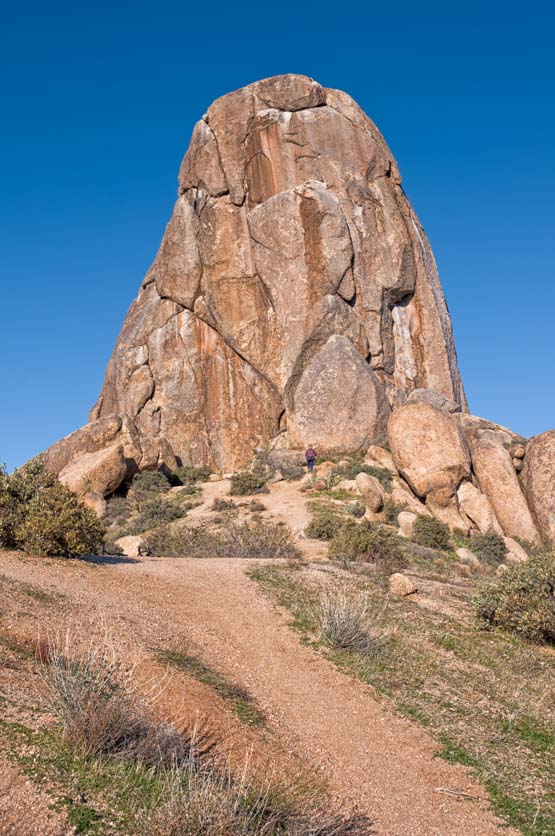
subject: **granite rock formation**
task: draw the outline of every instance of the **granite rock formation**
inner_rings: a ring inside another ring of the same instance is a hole
[[[346,93],[324,88],[305,76],[286,75],[259,81],[216,100],[196,125],[179,173],[178,199],[158,252],[127,315],[107,369],[103,389],[86,426],[47,453],[50,463],[77,472],[76,456],[91,452],[91,437],[97,437],[96,451],[107,445],[123,447],[127,476],[135,469],[180,462],[229,470],[248,464],[257,445],[294,448],[310,443],[327,450],[353,450],[384,439],[389,413],[415,392],[434,390],[434,403],[448,403],[450,411],[467,410],[456,358],[449,315],[428,240],[403,191],[396,162],[377,128]],[[102,442],[106,422],[119,423],[119,431]]]

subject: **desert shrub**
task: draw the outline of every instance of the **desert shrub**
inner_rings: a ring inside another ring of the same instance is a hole
[[[129,498],[134,504],[140,508],[143,503],[152,499],[152,497],[168,491],[170,487],[168,479],[163,472],[155,470],[145,470],[135,474],[132,480],[129,494]]]
[[[238,506],[233,500],[222,497],[216,497],[213,501],[211,507],[214,512],[219,512],[236,509]]]
[[[161,792],[151,805],[146,818],[140,821],[140,829],[144,836],[268,836],[368,836],[372,831],[370,820],[359,814],[345,816],[316,791],[308,792],[306,788],[288,784],[273,786],[265,779],[260,781],[245,768],[233,772],[226,761],[192,759],[186,768],[167,770]]]
[[[331,540],[344,523],[344,518],[337,511],[326,508],[322,508],[315,512],[311,521],[305,529],[305,535],[312,539],[317,539],[327,541]]]
[[[83,505],[71,491],[60,483],[54,475],[45,470],[40,460],[35,460],[9,476],[3,470],[0,477],[0,546],[21,548],[35,555],[68,556],[82,554],[95,554],[99,552],[104,538],[104,529],[95,513]]]
[[[258,522],[237,524],[230,526],[225,535],[224,556],[236,558],[263,559],[281,558],[292,559],[300,556],[300,552],[295,544],[293,536],[289,528],[285,525],[275,524],[268,521],[256,521]]]
[[[305,474],[305,470],[302,466],[292,463],[288,462],[284,462],[280,464],[279,469],[283,476],[285,480],[290,481],[295,481],[301,479]]]
[[[394,502],[390,497],[386,497],[384,502],[383,513],[384,523],[391,525],[398,525],[398,517],[399,513],[406,509],[407,505]]]
[[[358,518],[362,518],[366,511],[366,507],[363,502],[358,500],[348,503],[345,507],[345,512],[351,516]]]
[[[492,627],[496,626],[537,643],[555,643],[555,555],[547,553],[533,555],[525,562],[509,566],[501,575],[481,587],[473,598],[474,610],[479,621],[484,625]]]
[[[231,485],[230,492],[232,495],[245,496],[260,493],[265,493],[269,491],[266,485],[267,475],[259,475],[251,471],[242,471],[233,474],[231,478]]]
[[[125,526],[132,509],[124,496],[114,495],[107,500],[106,509],[102,521],[106,527],[113,526],[120,528]]]
[[[101,642],[92,642],[81,656],[73,656],[68,638],[63,642],[56,640],[50,643],[41,655],[41,674],[50,695],[49,707],[61,723],[64,740],[85,756],[90,757],[101,755],[134,760],[147,766],[178,766],[189,761],[195,744],[193,735],[179,734],[173,726],[150,718],[142,699],[130,686],[129,674],[124,672],[114,654]]]
[[[345,589],[338,588],[322,591],[314,614],[322,637],[331,646],[359,653],[365,653],[370,649],[372,642],[369,632],[369,616],[368,597],[362,594],[349,594]]]
[[[362,472],[372,476],[378,479],[386,491],[391,491],[391,473],[386,469],[364,464],[351,461],[346,465],[336,465],[330,473],[332,484],[336,484],[343,479],[350,480],[355,479],[358,474]]]
[[[493,566],[499,565],[503,560],[507,553],[507,549],[503,537],[491,531],[486,533],[475,534],[470,540],[468,545],[471,551],[484,563]]]
[[[262,559],[269,558],[296,558],[299,553],[290,530],[287,527],[264,521],[257,521],[249,523],[234,523],[222,531],[215,531],[203,526],[184,526],[171,530],[168,526],[162,527],[145,538],[145,544],[155,556],[206,558],[224,557]]]
[[[255,499],[250,502],[248,506],[249,510],[253,513],[258,513],[262,512],[266,510],[266,506],[260,501]]]
[[[353,521],[346,521],[331,539],[329,546],[329,555],[330,559],[353,561],[372,562],[380,566],[380,568],[393,570],[404,565],[405,560],[399,539],[395,533],[382,526],[365,521],[358,524]]]
[[[418,515],[413,527],[413,538],[414,542],[420,545],[439,550],[449,550],[450,546],[450,533],[447,525],[433,517],[427,517],[423,515]]]
[[[181,466],[170,476],[170,482],[175,485],[191,485],[200,482],[204,482],[208,480],[211,474],[211,468],[204,466],[197,467],[191,466]]]
[[[158,496],[154,497],[143,503],[139,513],[133,520],[127,529],[127,533],[135,535],[165,525],[183,517],[186,513],[186,509],[182,504],[169,501],[163,499]]]

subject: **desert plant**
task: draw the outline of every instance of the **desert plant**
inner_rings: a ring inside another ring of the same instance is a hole
[[[112,526],[119,528],[124,527],[131,512],[131,509],[125,497],[118,495],[114,495],[107,500],[106,509],[102,521],[106,527]]]
[[[321,508],[315,512],[310,523],[305,529],[305,534],[308,538],[329,541],[331,540],[344,523],[344,519],[337,511],[327,508]]]
[[[447,525],[433,517],[429,517],[422,515],[418,515],[413,526],[413,534],[412,538],[414,542],[420,545],[439,550],[449,550],[450,546],[450,533]]]
[[[475,534],[469,541],[468,546],[473,553],[484,563],[493,566],[499,565],[503,560],[507,553],[507,549],[503,537],[492,531],[488,532]]]
[[[370,613],[368,601],[368,597],[362,593],[350,593],[344,588],[340,587],[324,590],[320,595],[314,615],[319,628],[321,636],[330,646],[357,653],[367,654],[373,650],[376,651],[383,640],[383,635],[375,633],[371,636],[370,625]]]
[[[300,556],[300,552],[295,544],[293,536],[289,528],[285,525],[275,524],[268,521],[258,521],[249,523],[241,523],[230,526],[224,536],[225,540],[224,551],[226,557],[257,559],[292,559]]]
[[[233,510],[238,507],[236,503],[231,499],[227,499],[224,497],[215,497],[212,503],[211,508],[213,511],[218,512]]]
[[[204,482],[208,480],[212,472],[210,468],[206,466],[201,466],[197,467],[191,466],[181,466],[171,474],[170,479],[171,484],[180,485],[194,484],[198,482]]]
[[[155,496],[168,491],[170,487],[170,484],[167,477],[163,472],[155,470],[145,470],[135,474],[132,480],[128,498],[137,507],[141,507],[143,503],[150,501]]]
[[[17,538],[23,549],[34,555],[69,556],[87,554],[97,554],[100,550],[104,537],[104,529],[95,513],[81,504],[75,495],[58,482],[38,497],[27,510],[24,519],[16,530]]]
[[[150,529],[154,529],[184,517],[187,511],[182,504],[169,501],[163,499],[158,496],[154,497],[143,503],[140,512],[133,520],[126,530],[130,534],[140,534]]]
[[[366,521],[359,523],[347,520],[335,534],[329,545],[329,558],[338,560],[370,562],[377,564],[382,570],[399,568],[406,562],[397,535],[385,527]]]
[[[351,516],[357,518],[361,518],[365,515],[366,507],[362,501],[356,500],[345,505],[345,512]]]
[[[193,752],[207,751],[211,746],[205,736],[185,733],[180,735],[175,728],[152,718],[146,701],[131,687],[131,673],[123,669],[110,646],[96,636],[81,655],[74,655],[68,633],[64,640],[57,637],[42,647],[39,659],[41,675],[50,695],[50,708],[61,723],[64,740],[88,758],[99,755],[133,760],[148,766],[178,766],[189,761]]]
[[[266,485],[267,475],[259,475],[251,471],[243,471],[232,474],[231,480],[230,495],[246,496],[259,493],[265,493],[269,491]]]
[[[203,558],[225,557],[258,559],[273,558],[295,558],[300,553],[294,543],[293,537],[288,527],[263,521],[247,523],[235,523],[221,531],[215,531],[203,526],[182,526],[173,530],[163,527],[153,532],[145,538],[145,543],[153,555],[160,556]]]
[[[282,462],[279,467],[279,471],[280,471],[284,479],[288,481],[295,481],[301,479],[305,474],[305,469],[301,466],[293,463],[287,462]]]
[[[528,560],[522,563],[508,566],[502,574],[481,587],[473,598],[474,610],[479,621],[484,625],[492,627],[497,626],[509,632],[518,634],[536,643],[555,643],[555,555],[549,553],[532,555]]]
[[[248,508],[252,513],[259,513],[265,511],[266,507],[261,501],[254,499],[249,503]]]
[[[407,505],[394,502],[390,497],[386,497],[384,502],[383,511],[384,523],[391,525],[398,525],[398,516],[402,511],[406,509]]]

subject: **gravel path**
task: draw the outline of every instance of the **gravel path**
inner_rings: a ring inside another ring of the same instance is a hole
[[[269,719],[270,729],[279,740],[282,751],[317,768],[340,798],[372,817],[377,835],[386,836],[510,836],[517,831],[502,827],[488,808],[485,791],[463,767],[435,758],[436,745],[421,727],[395,714],[386,700],[379,698],[371,688],[337,671],[334,666],[303,644],[287,624],[288,616],[275,609],[246,576],[247,562],[227,560],[148,559],[99,567],[75,562],[21,560],[12,554],[1,558],[3,573],[17,579],[64,592],[84,612],[94,610],[122,630],[122,642],[133,641],[143,647],[186,641],[203,660],[249,690]],[[470,800],[452,792],[476,797]]]

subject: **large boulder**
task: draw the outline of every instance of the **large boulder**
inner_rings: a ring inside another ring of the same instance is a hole
[[[459,487],[457,493],[458,503],[460,508],[464,513],[482,533],[492,531],[498,534],[502,535],[503,533],[489,499],[477,488],[471,482],[465,481]]]
[[[532,438],[527,445],[521,477],[521,483],[525,494],[541,536],[547,540],[555,540],[555,431],[551,430]]]
[[[481,492],[487,496],[497,519],[505,535],[524,539],[533,542],[538,540],[539,534],[520,486],[508,449],[497,436],[488,430],[475,429],[466,431],[466,436],[471,452],[473,470]]]
[[[450,401],[466,409],[449,316],[430,245],[404,193],[396,162],[378,129],[345,92],[325,88],[306,76],[290,74],[255,82],[216,100],[196,126],[180,169],[178,197],[158,253],[129,310],[107,369],[101,394],[89,417],[94,428],[78,434],[79,453],[88,453],[116,444],[127,420],[136,428],[136,438],[123,442],[128,478],[135,467],[164,467],[175,460],[183,464],[208,465],[222,473],[247,465],[258,446],[292,448],[312,442],[324,449],[354,451],[381,440],[390,408],[403,404],[413,390],[433,392],[445,408]],[[58,473],[73,456],[54,447],[46,454]]]
[[[96,494],[104,497],[116,490],[124,479],[127,471],[127,467],[122,446],[115,444],[109,447],[96,451],[75,456],[58,474],[59,481],[79,495]]]
[[[388,423],[388,436],[395,465],[418,496],[425,497],[433,490],[443,488],[456,488],[462,480],[470,475],[470,459],[467,447],[456,424],[449,414],[436,408],[425,402],[418,402],[400,407],[393,412]]]
[[[384,488],[378,479],[364,472],[360,472],[356,477],[355,482],[359,492],[363,499],[368,510],[372,513],[379,513],[383,508],[385,496]]]

